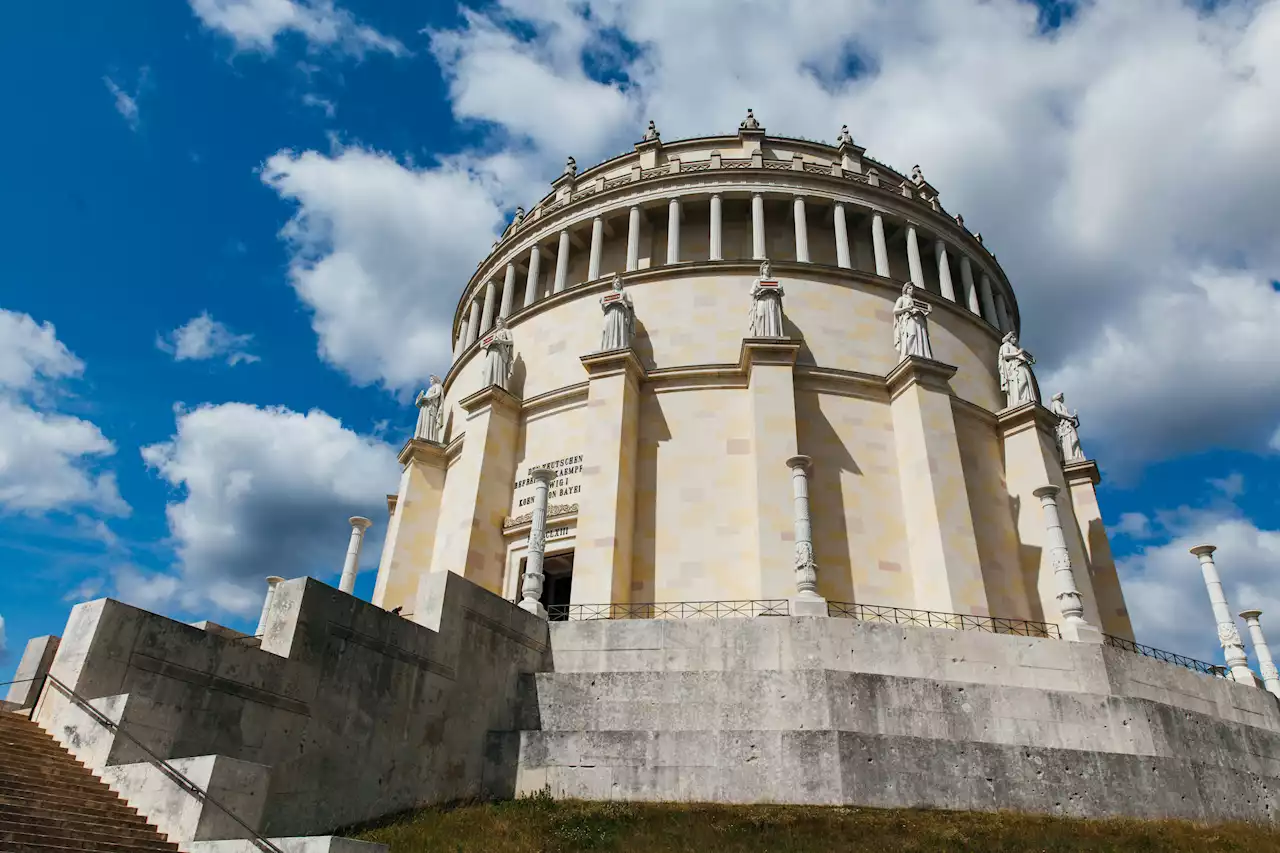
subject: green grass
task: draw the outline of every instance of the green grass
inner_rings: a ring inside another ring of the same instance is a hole
[[[1280,851],[1280,831],[1244,824],[1202,825],[1184,821],[1088,820],[1010,813],[947,812],[937,810],[799,806],[617,803],[560,801],[541,795],[520,800],[427,809],[401,815],[349,834],[359,839],[387,843],[393,853],[559,853],[563,851],[625,851],[629,853],[828,853],[832,851],[917,851],[924,853],[951,851],[1018,853],[1072,851],[1123,851],[1127,853],[1180,853],[1184,851]]]

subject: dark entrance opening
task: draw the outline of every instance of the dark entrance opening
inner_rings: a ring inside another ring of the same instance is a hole
[[[544,557],[544,586],[541,602],[548,610],[548,616],[550,621],[563,621],[568,620],[573,566],[573,551],[562,553]]]

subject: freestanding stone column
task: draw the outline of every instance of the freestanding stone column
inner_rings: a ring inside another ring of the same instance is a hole
[[[940,292],[943,297],[955,302],[956,298],[947,255],[946,243],[940,238],[935,241],[935,253],[938,270]]]
[[[485,285],[482,316],[480,331],[482,335],[487,332],[492,328],[495,316],[496,304],[496,286],[494,280],[489,280]]]
[[[356,516],[349,519],[352,530],[348,548],[339,584],[340,591],[353,595],[358,566],[358,562],[365,531],[371,526],[372,522],[367,518]]]
[[[521,593],[520,608],[544,618],[549,614],[540,600],[543,590],[543,565],[545,553],[545,532],[549,485],[556,475],[553,469],[540,467],[532,469],[529,473],[534,482],[534,497],[527,555]]]
[[[269,610],[275,593],[276,586],[285,579],[278,576],[270,576],[266,578],[267,584],[267,589],[258,625],[254,632],[254,636],[261,637],[265,631],[269,614]]]
[[[906,226],[906,244],[910,279],[915,286],[923,290],[925,289],[922,263],[919,248],[915,223],[908,222]]]
[[[833,219],[836,245],[837,265],[842,268],[851,268],[851,261],[845,207],[842,202],[835,202],[833,210]]]
[[[1255,609],[1243,611],[1239,614],[1246,622],[1257,659],[1260,673],[1266,689],[1274,695],[1280,698],[1280,673],[1275,664],[1266,641],[1259,619],[1262,611]]]
[[[992,326],[998,327],[998,318],[996,310],[990,278],[986,273],[981,273],[980,280],[981,287],[980,291],[981,301],[985,318]]]
[[[791,474],[793,505],[795,596],[791,598],[789,610],[792,616],[828,616],[827,601],[817,593],[817,568],[814,556],[808,486],[808,473],[811,467],[811,458],[804,455],[797,455],[785,460]]]
[[[593,218],[587,277],[588,282],[599,278],[603,241],[603,217],[598,215]]]
[[[876,275],[886,278],[890,277],[890,270],[883,218],[883,214],[879,211],[872,211],[872,238]]]
[[[478,301],[473,300],[470,306],[467,322],[466,342],[466,346],[469,347],[475,343],[479,336],[480,312]]]
[[[978,293],[972,273],[971,263],[968,255],[960,254],[960,275],[965,298],[968,309],[975,315],[981,315]]]
[[[1062,487],[1050,483],[1033,490],[1033,495],[1040,500],[1044,515],[1046,531],[1046,544],[1054,570],[1055,583],[1058,590],[1056,597],[1059,603],[1062,620],[1059,627],[1065,639],[1084,642],[1102,643],[1101,630],[1085,621],[1083,599],[1077,585],[1056,501]]]
[[[709,260],[723,260],[722,237],[722,201],[719,193],[711,195],[710,204]]]
[[[632,206],[629,211],[626,265],[626,271],[633,271],[638,268],[639,258],[640,224],[640,207]]]
[[[751,201],[752,209],[752,224],[753,260],[763,260],[766,256],[766,248],[764,210],[763,196],[759,193],[753,193]]]
[[[530,251],[524,298],[524,307],[528,307],[536,301],[538,296],[538,286],[540,274],[541,254],[541,245],[535,244]]]
[[[1198,557],[1217,626],[1217,635],[1224,652],[1225,660],[1234,680],[1239,683],[1253,685],[1255,681],[1252,671],[1248,668],[1246,652],[1236,624],[1232,616],[1213,557],[1216,546],[1203,543],[1190,549],[1190,553]]]
[[[505,320],[512,312],[514,306],[515,276],[516,271],[514,262],[509,262],[506,266],[503,290],[500,305],[499,316]]]
[[[673,264],[679,263],[680,249],[680,238],[681,204],[679,198],[670,198],[668,206],[668,223],[666,264]]]
[[[566,227],[560,231],[553,289],[553,293],[562,292],[566,287],[569,261],[570,243],[569,231]]]
[[[810,262],[805,199],[801,196],[795,196],[793,204],[793,210],[796,258],[798,262]]]

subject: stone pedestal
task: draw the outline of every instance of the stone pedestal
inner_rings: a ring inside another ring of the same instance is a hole
[[[449,468],[440,505],[440,517],[430,565],[433,572],[448,571],[460,574],[491,592],[501,595],[506,548],[502,533],[502,523],[509,513],[516,466],[515,452],[519,429],[520,401],[509,392],[492,385],[463,399],[459,404],[466,414],[462,447],[457,459]]]
[[[393,511],[390,517],[374,590],[371,600],[373,604],[388,610],[401,606],[403,616],[412,616],[419,577],[432,570],[432,561],[448,464],[445,449],[442,445],[411,438],[402,449],[398,457],[403,469]]]
[[[635,512],[635,482],[638,439],[639,393],[645,372],[634,351],[627,349],[582,356],[581,361],[589,377],[589,384],[583,454],[582,495],[579,504],[571,602],[587,604],[621,603],[630,601],[631,569]]]
[[[1066,483],[1059,458],[1055,430],[1058,416],[1036,403],[1030,402],[997,413],[997,424],[1004,450],[1005,480],[1018,539],[1019,559],[1025,588],[1030,599],[1031,618],[1052,622],[1060,621],[1060,611],[1049,544],[1040,501],[1033,492],[1048,483],[1065,489]],[[1069,500],[1063,500],[1060,505],[1066,550],[1074,566],[1088,565],[1073,506]],[[1075,578],[1083,599],[1085,621],[1094,626],[1102,625],[1091,577],[1083,571]]]
[[[956,367],[913,356],[905,359],[887,376],[903,504],[903,511],[914,590],[914,606],[920,609],[976,615],[990,615],[952,408],[952,396],[948,381],[956,373]]]
[[[1068,488],[1068,499],[1073,509],[1087,560],[1087,565],[1076,567],[1078,573],[1087,574],[1090,579],[1097,605],[1102,632],[1131,640],[1135,638],[1098,502],[1095,486],[1100,482],[1100,475],[1096,461],[1084,460],[1065,465],[1063,469]]]
[[[788,599],[794,594],[794,536],[791,504],[787,497],[791,492],[791,473],[783,462],[797,454],[797,441],[793,369],[801,344],[797,341],[781,338],[745,338],[742,344],[739,367],[747,374],[751,417],[752,456],[754,464],[755,515],[759,578],[757,598]]]
[[[33,638],[28,641],[7,692],[6,701],[13,703],[18,710],[32,707],[38,699],[45,675],[50,671],[60,644],[60,637],[47,635]]]

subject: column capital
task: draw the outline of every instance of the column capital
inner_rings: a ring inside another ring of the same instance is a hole
[[[1043,501],[1046,497],[1055,500],[1061,491],[1061,487],[1051,484],[1047,484],[1037,488],[1032,491],[1033,496],[1040,498]]]
[[[1189,549],[1190,553],[1202,558],[1206,556],[1212,557],[1217,548],[1217,546],[1209,544],[1200,544]]]
[[[1100,483],[1101,478],[1098,466],[1095,461],[1086,459],[1068,463],[1063,466],[1063,471],[1069,486],[1087,480],[1094,485]]]
[[[785,338],[755,338],[749,337],[743,339],[740,355],[739,368],[749,376],[751,367],[757,364],[794,366],[802,342]]]
[[[885,377],[891,400],[895,399],[907,390],[917,384],[929,390],[950,394],[951,390],[948,383],[957,371],[957,367],[934,360],[913,356],[907,356]]]
[[[1239,617],[1246,620],[1257,619],[1262,615],[1262,611],[1258,609],[1243,610],[1239,613]]]
[[[530,469],[528,472],[529,477],[538,482],[548,484],[557,477],[555,469],[540,466]]]
[[[445,447],[441,444],[418,439],[409,439],[399,453],[398,460],[402,466],[406,466],[413,462],[442,468],[446,466],[446,454]]]
[[[491,385],[461,400],[459,404],[468,415],[472,415],[485,408],[491,408],[495,410],[506,409],[514,412],[519,410],[521,404],[519,399],[509,392],[496,385]]]
[[[812,458],[806,455],[796,455],[787,459],[785,464],[788,468],[793,470],[799,468],[805,471],[806,473],[812,469]]]
[[[646,371],[634,350],[629,348],[589,354],[579,357],[590,379],[594,379],[623,373],[639,382],[646,378]]]
[[[349,523],[353,528],[362,531],[366,530],[372,526],[372,521],[366,517],[354,516],[349,518]]]

